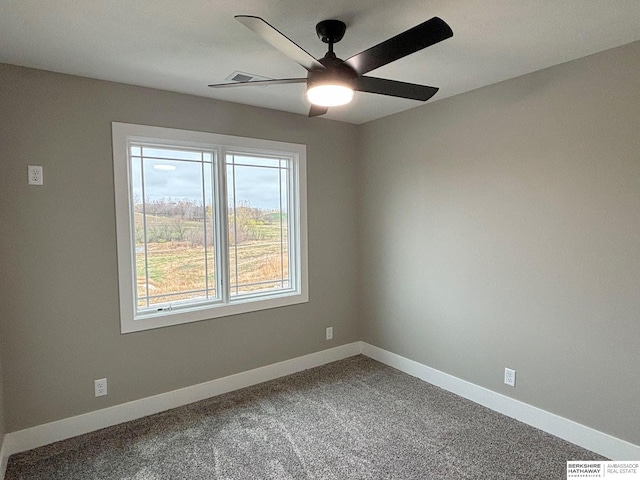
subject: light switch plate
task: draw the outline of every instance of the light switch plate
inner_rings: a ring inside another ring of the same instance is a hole
[[[329,340],[333,339],[333,327],[326,327],[326,340]]]

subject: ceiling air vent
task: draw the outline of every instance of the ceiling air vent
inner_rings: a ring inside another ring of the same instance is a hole
[[[235,71],[229,75],[225,80],[244,83],[245,82],[264,80],[271,80],[271,78],[267,77],[260,76],[244,72]]]

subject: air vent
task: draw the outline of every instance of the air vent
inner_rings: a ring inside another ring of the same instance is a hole
[[[243,82],[247,82],[253,79],[253,77],[251,76],[240,73],[238,73],[231,78],[232,81]]]
[[[260,76],[244,72],[235,71],[229,75],[225,80],[244,83],[245,82],[264,80],[271,80],[271,78],[267,77]]]

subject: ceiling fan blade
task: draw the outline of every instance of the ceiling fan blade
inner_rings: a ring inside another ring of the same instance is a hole
[[[362,76],[355,79],[354,84],[354,90],[385,95],[424,101],[432,97],[439,89],[435,87],[427,86],[385,79],[373,77]]]
[[[273,79],[252,81],[223,83],[217,84],[212,84],[208,85],[209,87],[216,88],[241,87],[239,86],[266,86],[283,84],[302,83],[306,83],[307,79],[305,78],[293,78],[291,79]]]
[[[319,61],[299,46],[260,17],[244,15],[239,15],[234,18],[260,36],[261,38],[281,52],[308,70],[323,69],[325,68]]]
[[[349,58],[345,62],[361,75],[418,51],[453,36],[453,32],[447,23],[438,17],[434,17],[429,20]]]
[[[308,115],[310,117],[314,117],[323,115],[327,113],[328,111],[328,107],[324,107],[315,105],[312,104]]]

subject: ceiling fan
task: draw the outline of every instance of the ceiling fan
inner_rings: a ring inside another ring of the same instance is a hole
[[[327,113],[329,107],[343,105],[350,102],[353,96],[353,90],[424,101],[428,100],[437,92],[438,88],[363,75],[366,73],[453,36],[451,28],[442,19],[435,17],[378,44],[345,60],[338,58],[333,51],[333,45],[342,39],[346,30],[345,22],[337,20],[323,20],[316,25],[316,33],[323,42],[328,44],[328,51],[322,59],[315,58],[260,17],[244,15],[237,15],[236,19],[274,47],[298,63],[308,71],[306,78],[274,79],[214,84],[208,87],[221,88],[300,83],[307,83],[307,97],[311,103],[309,118]]]

